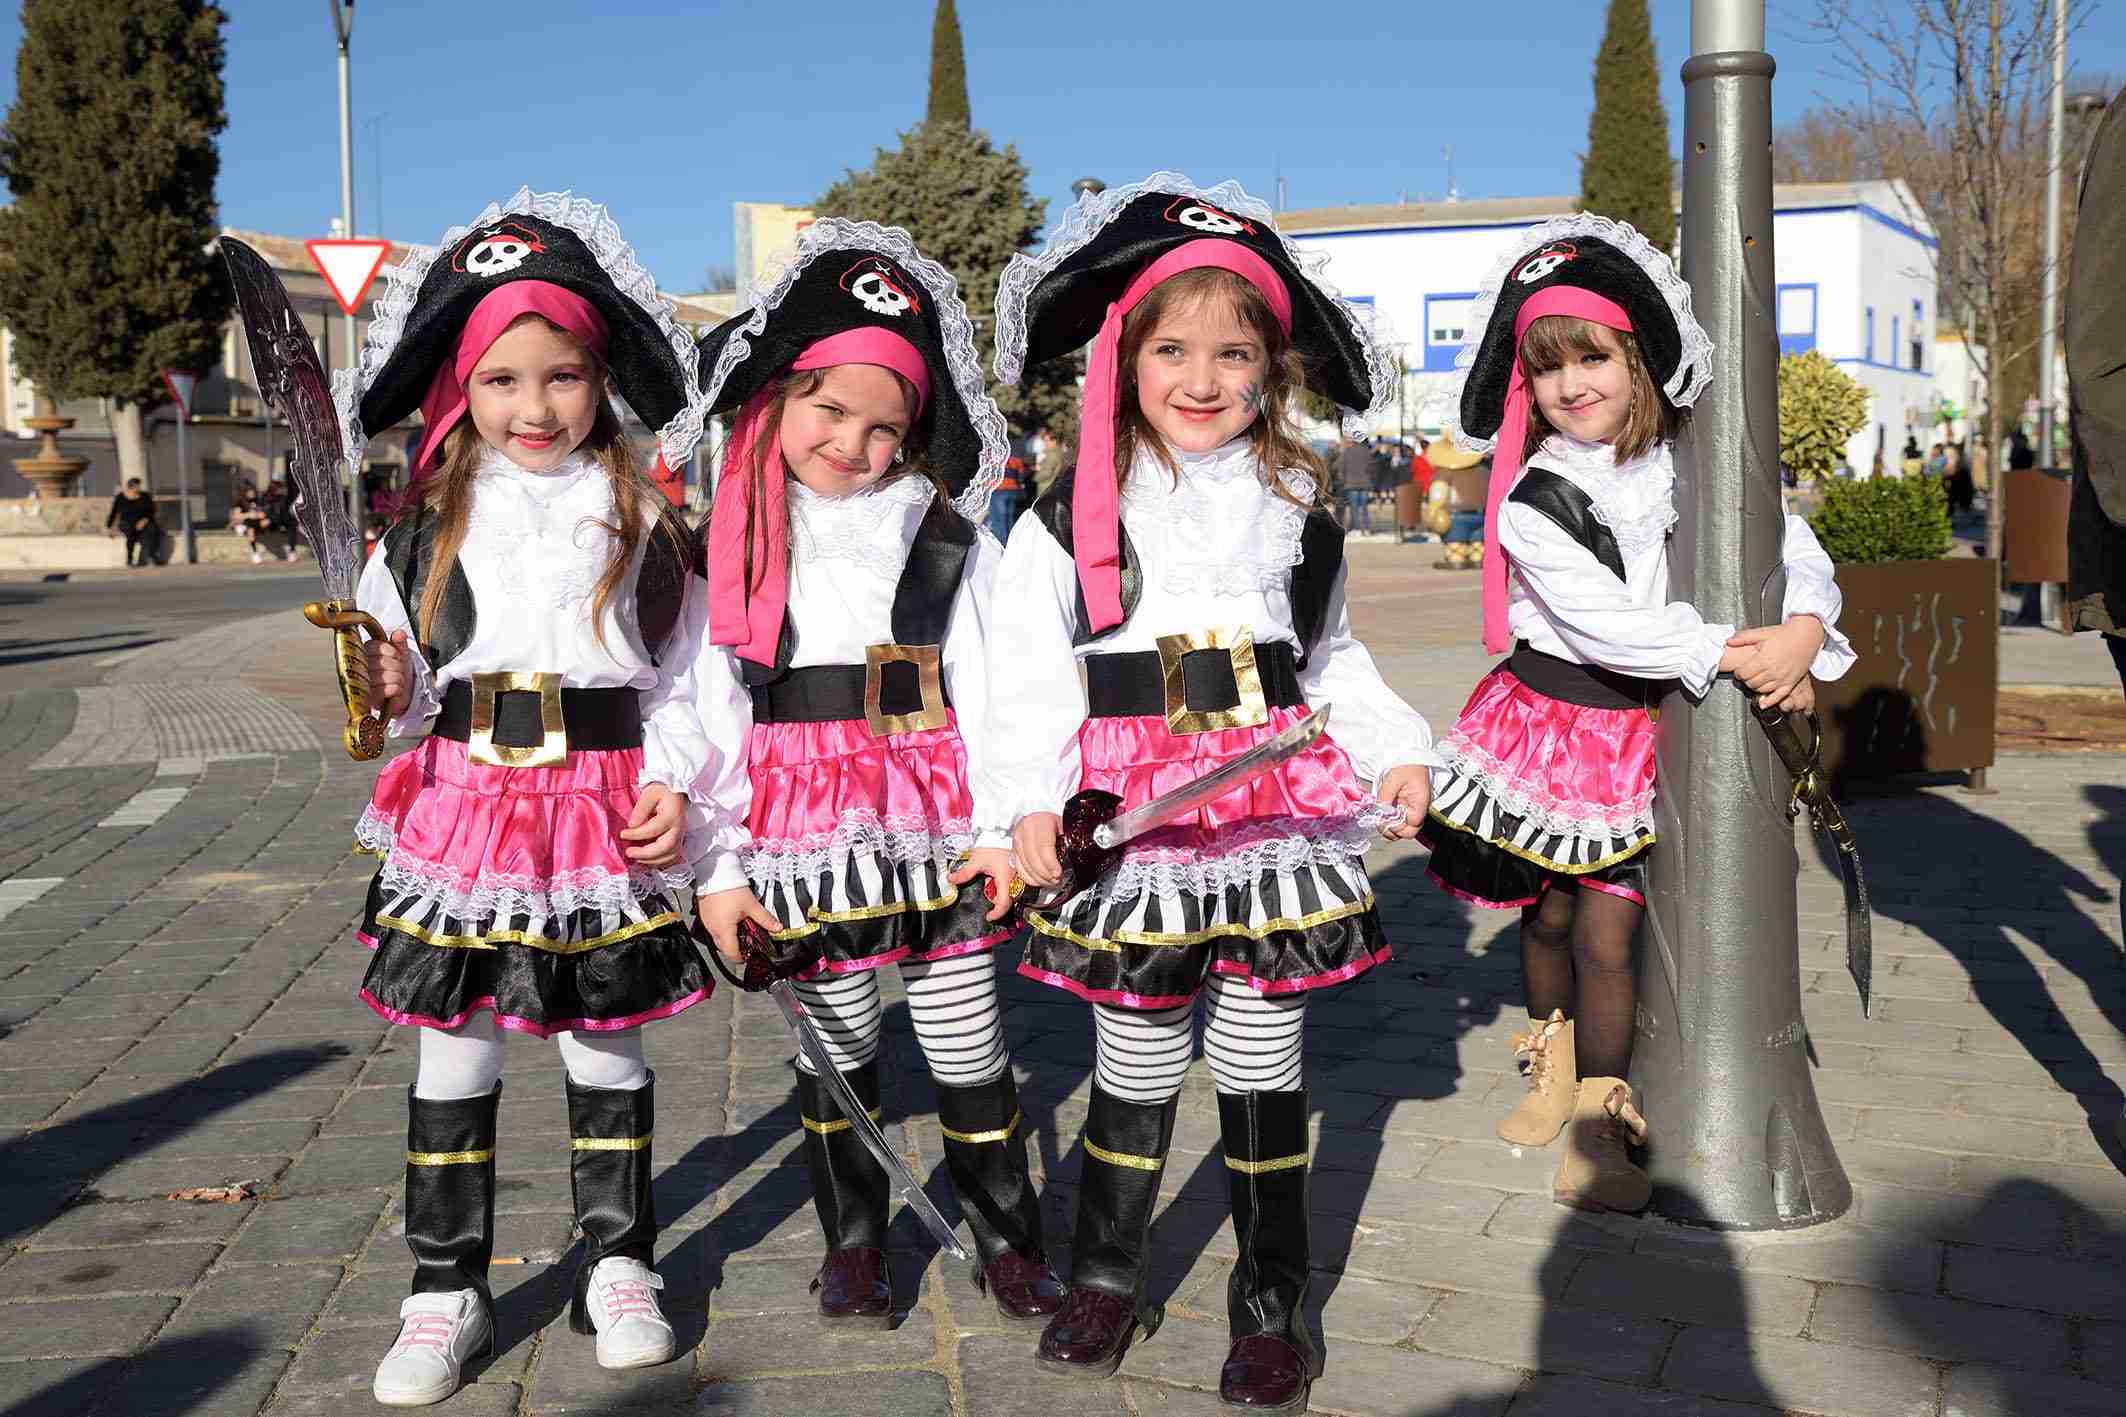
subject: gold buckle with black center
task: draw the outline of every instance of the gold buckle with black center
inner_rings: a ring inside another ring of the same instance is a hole
[[[1244,626],[1229,626],[1160,637],[1155,642],[1161,665],[1165,718],[1170,731],[1178,735],[1259,725],[1268,721],[1269,713],[1260,678],[1251,631]],[[1238,696],[1237,703],[1230,707],[1210,709],[1191,709],[1187,701],[1183,659],[1187,654],[1215,649],[1227,653]]]
[[[866,646],[864,713],[870,731],[876,736],[943,728],[948,721],[941,679],[941,651],[938,645],[906,645],[885,643]],[[916,667],[921,705],[915,712],[888,715],[881,707],[884,667],[893,663],[908,663]]]
[[[467,748],[468,759],[488,765],[514,768],[555,766],[566,762],[569,749],[561,699],[562,675],[549,672],[488,672],[472,676],[472,700]],[[497,696],[506,692],[529,692],[539,694],[542,741],[534,745],[499,745],[494,742]]]

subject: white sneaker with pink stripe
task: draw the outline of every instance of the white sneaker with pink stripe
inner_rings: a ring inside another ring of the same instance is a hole
[[[655,1292],[665,1287],[662,1279],[649,1266],[629,1257],[607,1257],[595,1265],[588,1284],[587,1309],[596,1332],[596,1359],[603,1368],[620,1369],[653,1365],[669,1360],[676,1350],[673,1329],[661,1311]]]
[[[459,1390],[465,1363],[487,1350],[491,1343],[492,1326],[476,1290],[413,1294],[401,1304],[402,1327],[395,1343],[378,1366],[373,1383],[373,1396],[380,1405],[419,1406],[441,1402]]]

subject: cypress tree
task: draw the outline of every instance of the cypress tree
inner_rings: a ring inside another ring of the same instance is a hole
[[[1026,166],[1011,144],[998,148],[987,134],[970,127],[964,59],[953,0],[940,0],[935,23],[929,109],[926,121],[902,135],[895,149],[878,149],[869,168],[847,172],[812,204],[816,216],[864,219],[908,229],[924,254],[951,271],[972,316],[985,375],[992,362],[996,284],[1013,254],[1033,247],[1045,217],[1046,203],[1029,195]],[[1066,358],[1041,367],[1024,387],[991,389],[1016,432],[1025,435],[1039,429],[1067,437],[1076,408],[1077,361]]]
[[[1646,0],[1610,0],[1604,34],[1594,66],[1594,106],[1589,125],[1589,145],[1582,165],[1580,208],[1630,223],[1664,253],[1674,246],[1675,222],[1668,126]]]
[[[968,96],[963,45],[954,0],[939,0],[934,17],[929,97],[925,122],[966,128],[971,125],[971,109]]]
[[[225,128],[223,10],[204,0],[24,0],[15,99],[0,130],[0,172],[15,200],[0,212],[0,317],[13,333],[17,360],[36,385],[59,398],[110,397],[122,473],[146,476],[139,414],[165,398],[161,368],[204,368],[216,361],[232,300],[218,259],[205,250],[218,234],[215,193],[219,162],[216,136]]]

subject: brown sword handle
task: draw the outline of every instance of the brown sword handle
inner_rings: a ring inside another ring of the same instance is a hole
[[[368,699],[370,685],[362,633],[379,640],[388,638],[382,626],[371,616],[339,599],[307,603],[302,611],[311,624],[333,631],[335,643],[335,667],[348,719],[342,741],[352,760],[371,761],[382,754],[385,738],[384,718],[371,712]]]

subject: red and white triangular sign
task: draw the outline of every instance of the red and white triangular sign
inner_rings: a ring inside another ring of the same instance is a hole
[[[198,372],[164,368],[160,371],[173,402],[177,405],[182,415],[189,419],[191,405],[200,377]]]
[[[390,244],[387,240],[326,238],[306,240],[304,246],[346,315],[354,315],[390,251]]]

